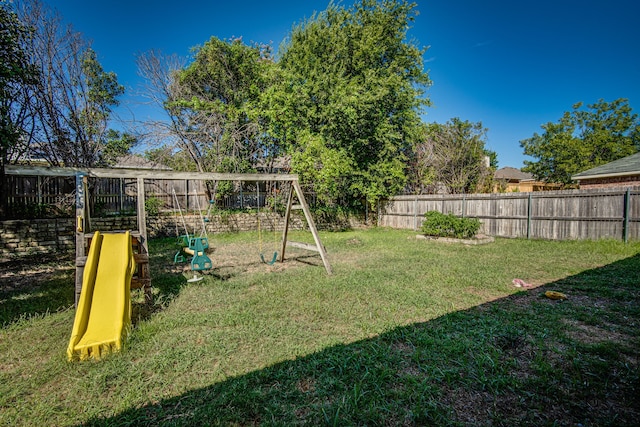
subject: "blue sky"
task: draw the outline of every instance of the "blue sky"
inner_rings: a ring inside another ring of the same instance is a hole
[[[640,12],[640,3],[635,0],[541,0],[535,1],[417,0],[419,14],[407,35],[421,46],[430,46],[423,58],[433,83],[428,92],[433,104],[423,117],[424,121],[443,123],[453,117],[481,123],[488,129],[487,148],[497,152],[500,166],[521,167],[525,159],[519,141],[532,136],[545,122],[555,122],[577,102],[592,103],[626,97],[634,111],[640,114],[640,26],[636,23]],[[139,83],[135,62],[136,53],[154,49],[187,57],[192,47],[202,44],[212,36],[224,39],[241,36],[245,41],[270,42],[277,48],[295,24],[326,8],[330,0],[268,1],[217,1],[113,0],[109,2],[94,2],[83,0],[49,0],[48,4],[57,9],[69,24],[91,41],[105,70],[115,72],[131,94]],[[141,120],[148,111],[125,96],[117,112],[125,119],[133,112]],[[347,0],[337,4],[351,5],[354,0]]]

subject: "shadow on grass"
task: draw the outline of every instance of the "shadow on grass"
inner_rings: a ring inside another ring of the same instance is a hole
[[[37,254],[0,263],[0,326],[5,327],[21,319],[44,314],[71,307],[75,304],[75,273],[74,254],[70,252],[53,254]],[[168,257],[175,239],[160,239],[157,252],[151,254],[152,278],[156,297],[159,303],[169,301],[176,297],[187,280],[180,274],[176,274],[167,270],[167,265],[163,259]],[[137,320],[147,318],[162,307],[158,304],[150,305],[134,301],[132,308],[132,318]]]
[[[0,262],[0,327],[6,327],[22,319],[45,314],[72,307],[75,302],[75,277],[74,254],[70,252],[51,254],[36,254],[15,260]],[[142,298],[133,299],[132,308],[132,321],[136,322],[147,319],[154,313],[160,311],[171,301],[179,295],[182,288],[188,284],[183,265],[173,263],[174,254],[179,248],[174,238],[165,238],[151,240],[150,263],[154,301],[150,305]],[[225,281],[263,265],[259,261],[235,260],[231,264],[222,266],[214,265],[214,269],[198,274],[211,276],[217,280]],[[305,256],[298,256],[287,259],[289,263],[298,262],[315,265],[311,260],[307,260]],[[187,272],[188,277],[193,273]]]
[[[633,257],[466,310],[452,313],[430,321],[397,328],[374,338],[329,348],[313,354],[284,362],[155,403],[125,411],[113,417],[88,420],[87,425],[424,425],[636,425],[640,415],[639,337],[637,332],[640,319],[640,254]],[[550,300],[543,295],[546,290],[562,291],[569,296],[566,301]]]
[[[0,325],[5,327],[23,318],[27,318],[70,307],[74,304],[74,287],[73,283],[74,271],[71,254],[60,253],[51,255],[38,254],[24,257],[18,260],[13,260],[0,263]]]
[[[38,254],[0,263],[0,326],[5,327],[21,319],[44,314],[71,307],[75,304],[75,276],[74,253]],[[136,321],[149,318],[151,314],[161,309],[164,303],[175,298],[186,283],[186,279],[182,275],[169,273],[163,260],[174,249],[170,246],[175,243],[175,239],[160,239],[157,252],[150,256],[153,285],[158,302],[150,305],[141,299],[132,303],[132,319]]]

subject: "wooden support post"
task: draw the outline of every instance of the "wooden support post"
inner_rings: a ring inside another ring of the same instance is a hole
[[[289,189],[289,193],[288,193],[286,210],[285,214],[283,230],[282,239],[279,257],[279,261],[283,262],[285,257],[285,253],[287,241],[288,231],[293,200],[293,193],[294,189],[292,184]]]
[[[630,209],[631,189],[627,188],[624,196],[623,205],[623,242],[628,244],[629,236],[629,223]]]
[[[527,211],[527,220],[526,237],[527,239],[531,239],[532,226],[532,217],[531,219],[532,211],[532,194],[530,193],[528,194]]]
[[[298,181],[293,179],[292,185],[296,192],[296,194],[302,207],[304,213],[315,242],[325,267],[327,274],[331,275],[332,271],[325,249],[321,242],[313,219],[308,205],[304,197],[302,190]]]
[[[417,194],[414,198],[413,209],[413,213],[414,231],[417,230],[418,230],[418,205]],[[443,208],[441,209],[444,209],[444,205]]]
[[[146,221],[144,177],[137,177],[137,202],[138,240],[138,256],[136,257],[137,267],[137,285],[144,289],[146,301],[150,301],[152,296],[150,283],[151,281],[149,267],[149,256]]]
[[[86,242],[85,238],[86,216],[85,210],[87,209],[86,202],[87,176],[79,172],[76,176],[76,217],[75,226],[76,248],[76,264],[75,287],[75,306],[77,306],[82,289],[84,268],[86,263]]]
[[[138,229],[142,238],[143,242],[142,243],[147,253],[148,253],[147,238],[146,224],[145,203],[145,197],[144,178],[138,176],[137,181],[137,213]]]

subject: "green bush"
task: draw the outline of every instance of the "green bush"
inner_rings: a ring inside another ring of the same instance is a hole
[[[420,230],[426,235],[440,237],[467,238],[474,238],[480,227],[480,221],[476,218],[459,218],[451,214],[444,214],[437,211],[430,211],[424,214],[425,219]]]
[[[145,209],[148,215],[151,216],[155,216],[159,215],[160,209],[165,206],[164,205],[164,201],[160,199],[153,196],[148,198],[145,201]]]

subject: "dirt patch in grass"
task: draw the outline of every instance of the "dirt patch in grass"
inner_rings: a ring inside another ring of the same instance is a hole
[[[630,336],[615,331],[609,328],[602,326],[591,325],[571,319],[563,319],[563,323],[567,325],[567,329],[566,333],[574,340],[587,344],[596,344],[604,342],[625,343],[632,339]]]
[[[486,391],[479,391],[470,389],[463,387],[445,388],[441,403],[450,408],[457,420],[465,425],[491,425],[491,421],[495,413],[500,413],[501,418],[510,418],[520,413],[521,409],[518,404],[518,397],[512,394],[508,395],[496,396]]]
[[[35,255],[16,260],[0,262],[0,293],[27,292],[37,289],[53,277],[62,273],[71,273],[74,269],[74,263],[72,254],[57,254],[51,255],[47,254],[45,255]]]
[[[281,255],[279,245],[275,247],[271,242],[263,243],[261,252],[260,244],[256,243],[234,243],[214,244],[208,249],[207,254],[212,261],[213,268],[208,271],[199,272],[199,274],[212,275],[224,280],[243,274],[261,272],[280,272],[291,269],[299,268],[305,265],[323,266],[322,260],[319,254],[294,248],[287,248],[284,262],[278,261]],[[184,273],[188,276],[191,272],[190,263],[169,264],[164,268],[173,273]],[[266,261],[271,261],[274,252],[278,252],[278,260],[272,265],[262,261],[260,257],[261,253]]]

